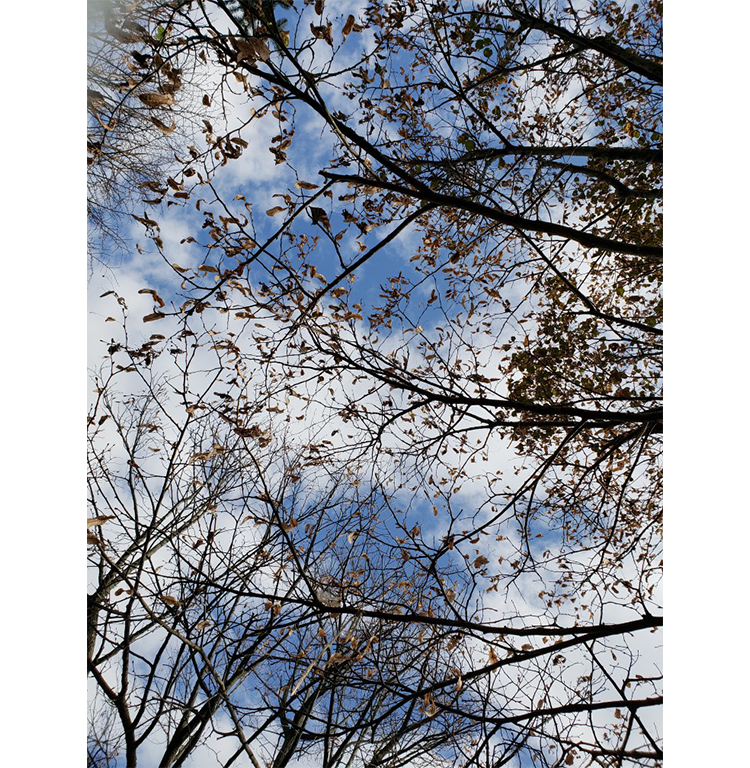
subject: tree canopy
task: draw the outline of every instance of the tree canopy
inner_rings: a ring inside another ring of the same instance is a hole
[[[89,423],[89,528],[88,669],[96,692],[90,701],[89,766],[407,766],[658,766],[662,762],[660,640],[662,378],[662,90],[661,3],[545,0],[327,2],[320,0],[146,0],[107,3],[92,13],[96,41],[89,53],[89,214],[100,255],[133,237],[132,274],[151,280],[136,290],[115,288],[100,298],[109,339],[96,351]]]

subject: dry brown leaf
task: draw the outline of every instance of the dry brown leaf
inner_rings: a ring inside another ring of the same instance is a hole
[[[150,116],[151,122],[162,132],[168,135],[174,132],[176,128],[176,124],[173,122],[171,126],[168,126],[158,118],[154,116]]]
[[[265,61],[272,55],[270,50],[263,40],[252,37],[247,39],[241,38],[239,39],[233,38],[233,41],[238,50],[235,60],[240,62],[246,59]]]
[[[161,186],[157,181],[150,180],[139,184],[139,189],[147,189],[157,194],[162,194],[166,193],[166,187]]]
[[[432,697],[429,693],[424,696],[424,700],[422,710],[427,717],[430,718],[434,716],[437,711],[437,707]]]
[[[147,92],[149,93],[139,94],[138,98],[149,108],[160,108],[170,106],[174,104],[175,100],[174,95],[166,93]]]
[[[353,15],[349,15],[346,20],[345,24],[342,30],[342,42],[346,40],[347,37],[350,33],[354,27],[355,19]]]
[[[315,207],[311,207],[310,212],[312,219],[314,225],[319,223],[324,227],[330,229],[330,222],[327,214],[325,210],[321,208]]]
[[[109,520],[114,519],[115,516],[111,515],[107,516],[99,516],[87,519],[87,529],[97,526],[101,525]]]
[[[235,434],[241,437],[249,437],[257,439],[263,436],[264,432],[256,424],[248,428],[240,427],[236,427],[234,430]]]
[[[167,605],[171,607],[175,607],[181,605],[181,601],[180,601],[174,597],[168,595],[160,596],[161,601]]]
[[[151,219],[147,216],[144,211],[144,216],[140,217],[132,213],[131,216],[141,223],[148,227],[157,228],[158,230],[158,222]]]
[[[163,299],[159,296],[155,290],[145,288],[138,291],[139,294],[150,294],[155,302],[161,307],[165,306]]]
[[[332,25],[330,21],[325,25],[317,25],[310,24],[310,29],[313,35],[317,39],[323,39],[333,48],[332,29]]]

